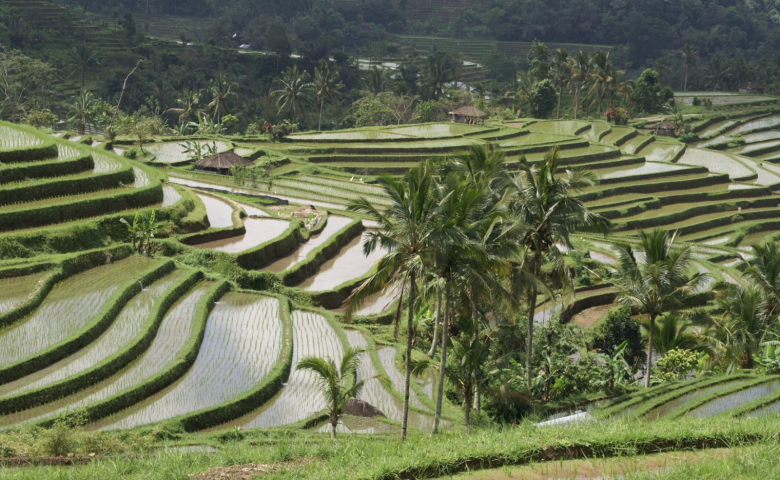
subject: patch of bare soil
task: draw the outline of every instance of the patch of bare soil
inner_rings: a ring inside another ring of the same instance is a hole
[[[582,327],[589,327],[606,314],[610,309],[615,307],[615,305],[611,304],[609,305],[605,305],[593,307],[585,310],[573,316],[569,323],[581,326]]]
[[[190,474],[189,477],[195,480],[245,480],[276,472],[282,467],[278,464],[272,464],[250,463],[251,464],[238,465],[223,467],[214,467],[205,472],[196,474]]]

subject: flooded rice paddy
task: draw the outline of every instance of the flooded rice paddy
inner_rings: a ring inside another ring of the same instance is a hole
[[[282,391],[273,399],[253,418],[242,425],[246,428],[268,428],[293,423],[305,419],[326,408],[326,402],[317,383],[317,378],[314,373],[306,370],[298,370],[294,367],[304,358],[311,356],[334,359],[339,364],[344,348],[338,335],[326,318],[318,314],[296,310],[292,315],[293,329],[293,369]]]
[[[277,362],[281,350],[282,324],[279,314],[279,303],[278,299],[243,293],[232,292],[225,295],[215,306],[208,319],[204,338],[195,363],[183,378],[162,392],[123,413],[96,423],[95,427],[106,429],[127,428],[158,421],[220,404],[245,392],[261,381]]]
[[[404,375],[399,369],[395,362],[396,354],[396,349],[393,347],[380,347],[378,350],[378,355],[382,366],[386,372],[395,390],[399,392],[404,392],[405,379]],[[429,410],[419,399],[415,391],[410,389],[410,395],[409,404],[414,407],[425,410]]]
[[[377,408],[384,413],[387,418],[401,423],[403,415],[403,406],[401,402],[383,387],[377,379],[367,381],[359,398]],[[359,380],[371,379],[379,374],[367,351],[362,357],[359,369]],[[429,416],[409,410],[409,423],[422,431],[430,431],[434,420]],[[368,342],[360,331],[348,330],[345,332],[352,348],[368,350]]]
[[[709,150],[705,150],[694,148],[688,148],[679,160],[679,164],[684,164],[698,166],[707,168],[711,173],[721,173],[728,174],[730,179],[735,179],[749,177],[757,173],[732,156],[722,153]]]
[[[699,389],[683,395],[672,400],[650,411],[644,418],[646,420],[656,420],[665,416],[671,413],[688,402],[707,395],[729,388],[742,382],[733,381],[731,382],[725,382],[705,388]]]
[[[247,233],[242,235],[214,241],[193,245],[193,247],[201,249],[211,249],[217,251],[228,253],[237,253],[248,250],[277,237],[283,233],[289,226],[288,220],[268,218],[259,219],[255,218],[248,218],[243,221]]]
[[[107,265],[100,266],[68,278],[55,285],[40,307],[25,319],[0,331],[0,365],[9,364],[35,355],[75,334],[89,324],[123,282],[147,268],[153,265],[154,261],[145,257],[132,257]]]
[[[52,273],[48,271],[44,271],[28,275],[0,279],[0,314],[1,314],[17,307],[26,301],[37,289],[39,282]]]
[[[780,381],[775,381],[749,388],[718,398],[695,409],[687,413],[687,416],[695,418],[702,418],[714,416],[718,414],[738,407],[744,404],[763,397],[775,392],[780,386]]]
[[[41,370],[16,381],[4,385],[0,388],[4,394],[14,394],[45,386],[82,372],[92,367],[131,344],[134,339],[141,333],[153,309],[160,301],[166,290],[183,277],[183,271],[177,270],[146,288],[132,299],[128,303],[120,313],[112,324],[98,339],[78,352]]]
[[[306,242],[302,244],[291,254],[285,257],[279,259],[261,270],[279,273],[292,267],[305,260],[308,254],[313,250],[321,245],[343,228],[353,221],[352,219],[345,217],[329,215],[325,226],[319,234],[313,236]]]
[[[176,302],[167,312],[151,345],[141,356],[123,370],[110,378],[76,394],[43,406],[0,417],[0,427],[16,424],[58,414],[104,400],[145,381],[169,367],[178,358],[182,358],[186,352],[182,350],[193,332],[193,321],[198,303],[208,294],[210,288],[215,285],[211,282],[201,282]]]
[[[231,204],[227,202],[208,195],[197,194],[198,198],[202,201],[206,209],[207,216],[211,227],[214,228],[228,228],[233,226],[233,208]]]
[[[379,260],[386,253],[379,247],[370,255],[366,257],[363,252],[363,236],[358,236],[342,248],[336,256],[322,265],[317,272],[296,287],[308,291],[320,291],[329,290],[347,281],[360,277],[369,271],[373,263]]]

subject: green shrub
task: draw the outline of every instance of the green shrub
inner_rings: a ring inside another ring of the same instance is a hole
[[[689,376],[692,371],[696,368],[699,362],[699,356],[693,351],[676,348],[669,351],[666,355],[656,362],[653,370],[657,379],[661,381],[666,381],[681,380]]]

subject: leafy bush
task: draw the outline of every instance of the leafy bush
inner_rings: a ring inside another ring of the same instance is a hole
[[[607,121],[616,125],[627,125],[628,121],[634,117],[626,108],[622,107],[618,107],[610,106],[608,110],[604,114]]]
[[[653,370],[656,378],[661,381],[670,381],[686,379],[697,367],[699,363],[699,355],[692,351],[675,348],[669,352],[657,362]]]
[[[635,368],[641,368],[646,363],[645,343],[642,337],[639,323],[631,318],[631,310],[627,307],[622,307],[618,309],[613,309],[608,312],[606,319],[595,328],[591,342],[591,347],[610,355],[614,353],[615,349],[620,345],[622,341],[626,341],[625,358],[628,364]]]

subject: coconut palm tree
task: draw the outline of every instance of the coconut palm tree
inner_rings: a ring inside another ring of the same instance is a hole
[[[280,113],[283,109],[288,109],[292,122],[295,123],[298,113],[305,118],[305,108],[310,99],[313,88],[308,72],[299,70],[297,66],[293,66],[286,69],[282,76],[278,81],[280,88],[270,93],[278,97],[277,104]]]
[[[689,72],[690,65],[691,63],[699,60],[698,49],[690,45],[686,45],[677,51],[682,56],[684,69],[683,70],[683,91],[687,91],[687,84]]]
[[[697,349],[700,345],[698,335],[692,331],[694,325],[691,321],[676,313],[670,313],[659,318],[654,325],[653,340],[653,349],[658,355],[663,356],[668,352],[676,348],[687,350]],[[650,328],[648,324],[641,325],[647,330]]]
[[[561,47],[551,52],[552,60],[552,68],[553,80],[558,89],[558,100],[556,118],[560,118],[560,111],[564,89],[569,85],[570,71],[567,64],[569,57],[568,51],[565,48]]]
[[[725,60],[720,55],[716,54],[711,59],[708,65],[704,78],[707,87],[712,87],[712,90],[719,90],[725,81],[729,79],[731,75],[731,67],[727,66]]]
[[[766,305],[766,313],[768,321],[774,323],[780,313],[780,248],[777,242],[766,242],[752,246],[753,259],[745,262],[746,266],[743,276],[758,287],[761,291]]]
[[[609,229],[611,224],[607,219],[588,210],[575,194],[583,189],[595,185],[596,181],[595,176],[587,170],[569,170],[562,176],[559,171],[559,151],[555,146],[538,165],[530,165],[523,156],[520,160],[518,174],[511,179],[511,187],[515,196],[512,207],[526,228],[521,234],[519,243],[528,249],[532,257],[530,272],[531,276],[538,278],[541,273],[542,262],[544,257],[551,261],[555,269],[564,281],[570,277],[557,245],[573,248],[569,238],[571,233],[580,228],[590,228],[605,231]],[[531,365],[533,342],[534,317],[539,286],[537,282],[530,282],[527,293],[528,311],[528,332],[526,357],[527,377],[527,386],[530,391],[532,378]]]
[[[388,90],[387,86],[388,78],[384,70],[381,69],[374,66],[370,69],[362,80],[364,90],[374,95],[377,95]]]
[[[417,299],[418,282],[425,279],[429,267],[436,230],[436,197],[433,186],[434,180],[429,162],[423,161],[416,167],[409,170],[402,178],[380,177],[380,185],[390,200],[390,206],[381,209],[363,197],[347,206],[350,211],[364,213],[377,223],[378,228],[368,233],[363,246],[365,254],[371,254],[379,245],[388,252],[377,262],[375,273],[367,278],[350,296],[345,303],[347,319],[372,294],[381,290],[391,281],[396,281],[407,294],[408,302],[407,334],[405,356],[405,374],[402,439],[406,439],[408,418],[414,309]],[[403,297],[398,302],[403,305]]]
[[[88,72],[100,64],[99,50],[93,49],[85,42],[79,42],[72,48],[68,54],[69,65],[74,68],[74,73],[79,73],[80,83],[80,91],[83,96],[85,86],[85,79]]]
[[[486,380],[485,366],[489,353],[482,341],[479,329],[479,323],[472,318],[465,316],[458,319],[457,326],[461,334],[459,338],[452,341],[452,357],[445,370],[447,380],[459,390],[463,397],[464,418],[466,433],[470,432],[470,416],[476,391]]]
[[[443,93],[445,85],[456,79],[456,72],[450,63],[449,60],[444,52],[439,51],[428,57],[422,79],[422,84],[424,88],[434,100],[439,98]]]
[[[176,108],[170,108],[163,113],[166,114],[171,113],[178,116],[178,122],[181,124],[185,124],[191,121],[197,120],[199,116],[204,113],[202,109],[199,108],[200,98],[200,93],[185,89],[180,97],[175,102],[180,106]]]
[[[536,111],[535,102],[534,89],[536,85],[536,82],[532,74],[530,72],[526,73],[521,73],[518,75],[517,88],[515,94],[521,105],[527,106],[528,112],[527,117],[532,117]]]
[[[208,106],[217,123],[221,123],[221,118],[230,113],[229,104],[230,99],[237,96],[235,90],[237,85],[229,81],[226,76],[222,74],[218,74],[210,82],[209,91],[211,95],[212,99]]]
[[[647,371],[645,378],[645,387],[649,387],[651,373],[656,319],[664,313],[687,309],[691,297],[706,279],[706,274],[698,273],[690,274],[692,254],[690,247],[674,248],[674,236],[662,229],[657,229],[651,232],[639,231],[639,240],[641,249],[637,252],[629,245],[619,247],[620,261],[616,276],[613,282],[617,289],[617,301],[632,308],[649,317],[648,336]]]
[[[745,286],[729,284],[725,289],[724,295],[716,296],[715,300],[717,309],[720,314],[717,318],[712,318],[716,333],[713,336],[719,343],[724,346],[730,357],[738,362],[744,368],[751,369],[754,365],[753,353],[759,351],[767,324],[766,319],[766,306],[760,289],[753,285]]]
[[[581,94],[591,76],[591,63],[588,54],[580,49],[575,55],[569,58],[568,67],[571,73],[571,84],[574,94],[574,120],[578,118]]]
[[[359,396],[365,384],[369,379],[358,380],[358,370],[361,358],[365,351],[358,349],[347,348],[338,364],[331,358],[306,357],[298,362],[295,370],[306,370],[312,372],[315,376],[317,385],[326,400],[329,418],[331,438],[335,439],[339,418],[343,413],[348,401]],[[378,376],[371,379],[376,378],[385,383],[387,382]]]
[[[322,112],[326,101],[338,101],[341,97],[340,90],[344,87],[338,70],[331,70],[327,62],[321,60],[318,68],[315,68],[315,72],[313,82],[314,93],[319,104],[319,117],[318,130],[321,130],[322,118]]]
[[[76,128],[77,132],[81,135],[85,134],[87,126],[92,119],[92,107],[94,106],[95,100],[94,94],[90,92],[82,92],[78,97],[74,98],[74,102],[69,107],[67,121]]]
[[[614,81],[615,70],[611,62],[610,53],[598,49],[591,57],[591,70],[589,74],[593,83],[591,88],[591,92],[595,92],[596,98],[598,116],[600,117],[602,112],[602,101],[605,94],[606,86]]]

